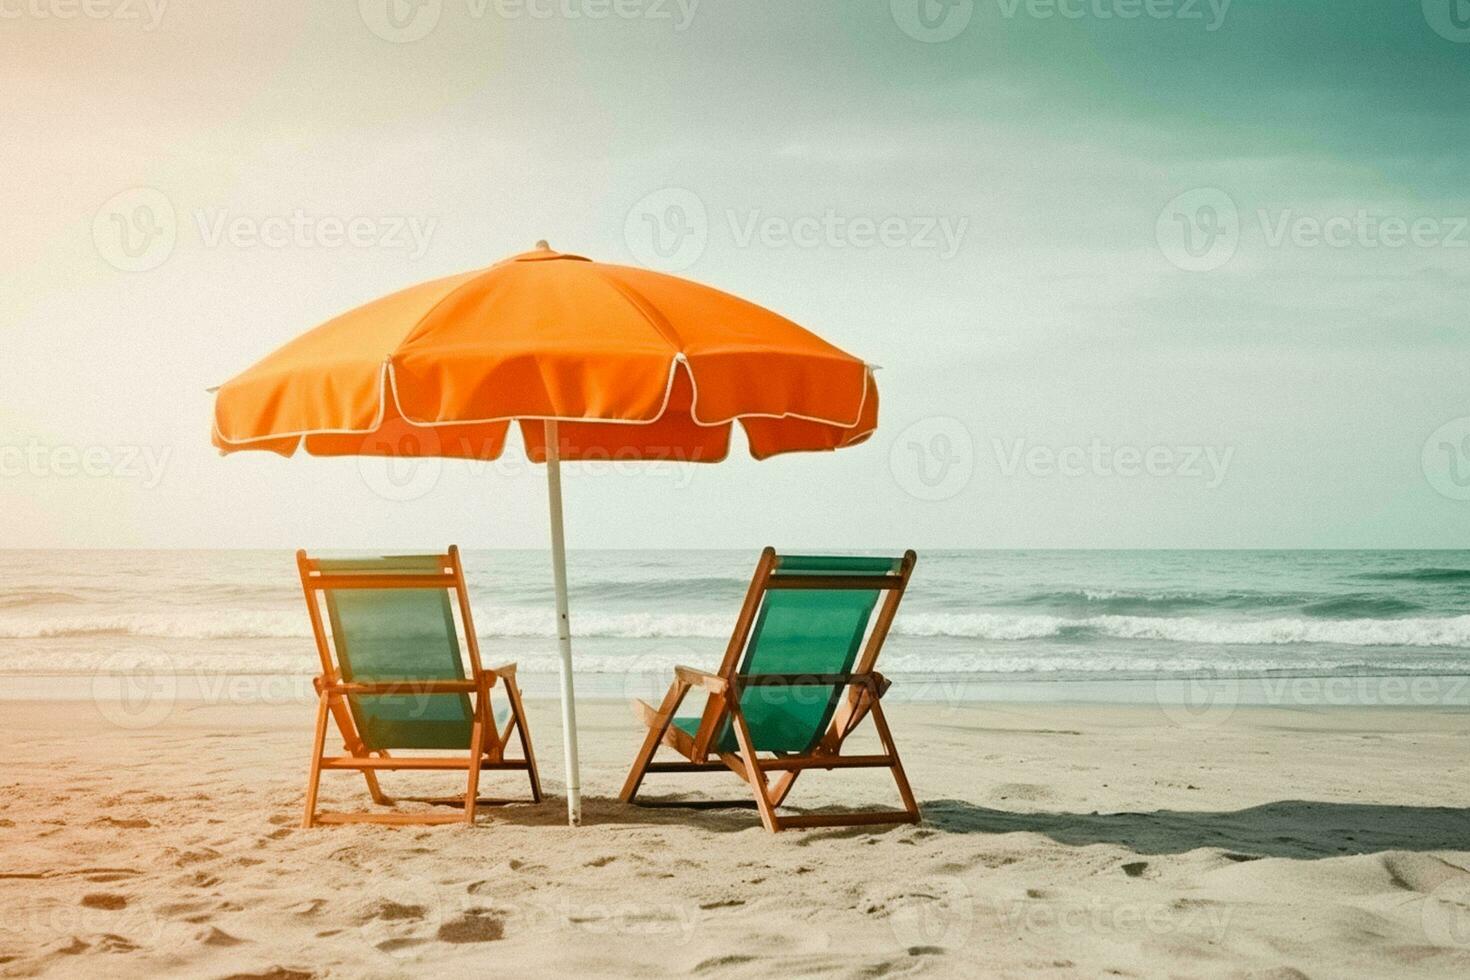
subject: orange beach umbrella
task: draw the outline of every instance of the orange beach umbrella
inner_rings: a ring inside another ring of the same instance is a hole
[[[415,285],[342,314],[286,344],[217,389],[212,442],[223,452],[266,450],[290,457],[300,448],[313,455],[441,456],[490,460],[500,456],[512,423],[518,424],[529,459],[547,463],[570,821],[580,822],[580,804],[559,464],[561,460],[666,460],[715,463],[726,457],[733,423],[742,425],[752,456],[762,459],[785,452],[837,449],[864,441],[876,428],[878,398],[870,366],[769,310],[718,290],[672,276],[556,252],[540,241],[536,249],[474,271]]]

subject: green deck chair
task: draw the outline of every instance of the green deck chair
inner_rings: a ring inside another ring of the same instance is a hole
[[[474,822],[477,806],[493,802],[477,797],[481,770],[526,770],[535,802],[541,798],[538,774],[513,663],[492,669],[482,668],[457,547],[444,554],[337,560],[312,559],[300,550],[296,556],[323,671],[315,682],[319,707],[303,824],[361,822],[400,824]],[[382,793],[376,775],[379,770],[465,770],[469,785],[463,797],[406,799],[464,806],[463,815],[427,812],[317,813],[316,800],[322,770],[361,770],[375,803],[390,805],[396,802]],[[328,718],[336,721],[347,755],[323,756]],[[466,673],[451,597],[457,600],[470,665]],[[520,759],[506,759],[505,750],[513,732],[523,747]],[[507,704],[493,704],[490,691],[501,685]],[[403,750],[438,750],[438,755],[400,755]],[[445,750],[459,750],[464,755],[444,756]]]
[[[873,669],[917,559],[913,550],[898,558],[779,556],[769,547],[762,553],[720,670],[716,674],[677,666],[674,682],[659,708],[635,700],[634,708],[648,730],[620,797],[633,803],[645,774],[652,772],[733,771],[751,785],[764,827],[773,832],[787,828],[917,822],[920,816],[879,702],[890,683]],[[798,775],[807,769],[888,768],[904,804],[901,810],[795,815],[777,814]],[[841,755],[842,742],[868,715],[872,717],[883,750],[879,755]],[[696,687],[708,693],[701,715],[677,716],[685,696]],[[660,762],[653,759],[660,745],[674,749],[684,761]]]

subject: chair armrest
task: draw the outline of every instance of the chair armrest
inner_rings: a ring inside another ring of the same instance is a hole
[[[716,675],[685,666],[676,666],[674,669],[677,680],[692,687],[701,687],[713,694],[723,694],[726,690],[728,685],[725,679]]]
[[[486,673],[511,678],[516,677],[517,664],[514,662],[504,664],[486,669]]]

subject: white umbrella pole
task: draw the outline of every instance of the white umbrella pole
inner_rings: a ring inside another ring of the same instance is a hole
[[[580,779],[575,712],[563,518],[558,431],[558,422],[550,420],[544,422],[552,554],[560,661],[561,702],[564,737],[568,815],[569,825],[576,826],[581,823]]]

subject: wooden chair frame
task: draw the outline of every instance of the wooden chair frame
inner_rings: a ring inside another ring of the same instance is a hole
[[[313,680],[319,700],[302,827],[320,824],[367,823],[394,825],[473,823],[479,806],[511,802],[478,797],[480,773],[484,770],[519,770],[528,773],[533,803],[542,801],[540,782],[514,662],[490,669],[483,668],[458,549],[453,545],[440,559],[440,572],[368,573],[325,572],[302,549],[295,554],[323,673]],[[455,681],[402,679],[389,683],[351,683],[342,681],[320,606],[319,593],[327,589],[445,589],[455,593],[470,664],[469,678]],[[350,695],[423,695],[452,693],[472,695],[474,708],[470,743],[465,756],[403,756],[365,747],[346,698]],[[376,773],[382,770],[467,771],[467,789],[463,797],[426,798],[402,797],[406,801],[463,807],[463,814],[355,812],[317,812],[316,805],[322,771],[360,770],[375,804],[392,806],[398,801],[383,794]],[[503,731],[496,726],[490,698],[496,684],[502,684],[512,713]],[[343,739],[345,755],[324,756],[328,719],[334,720]],[[513,732],[519,737],[521,758],[507,758],[505,751]]]
[[[648,730],[619,798],[633,804],[643,779],[650,772],[680,773],[730,770],[750,785],[764,827],[774,833],[789,828],[917,823],[922,816],[905,774],[880,702],[891,683],[873,669],[917,560],[914,550],[906,551],[897,571],[887,576],[782,574],[779,555],[770,546],[763,550],[718,673],[711,673],[682,666],[675,668],[675,680],[658,708],[638,700],[633,707]],[[884,591],[867,638],[851,673],[839,675],[742,675],[737,673],[766,590],[799,588],[873,590]],[[806,755],[757,755],[741,706],[741,695],[747,686],[841,684],[848,690],[816,748]],[[887,768],[895,781],[904,809],[875,811],[782,816],[777,813],[801,773],[810,769],[828,769]],[[842,743],[866,717],[872,718],[882,747],[881,755],[841,755]],[[709,694],[700,724],[693,736],[671,724],[685,696],[697,686]],[[726,753],[713,747],[727,717],[734,731],[740,751]],[[653,759],[660,746],[667,746],[683,757],[683,761],[658,762]],[[772,784],[770,774],[779,774]]]

